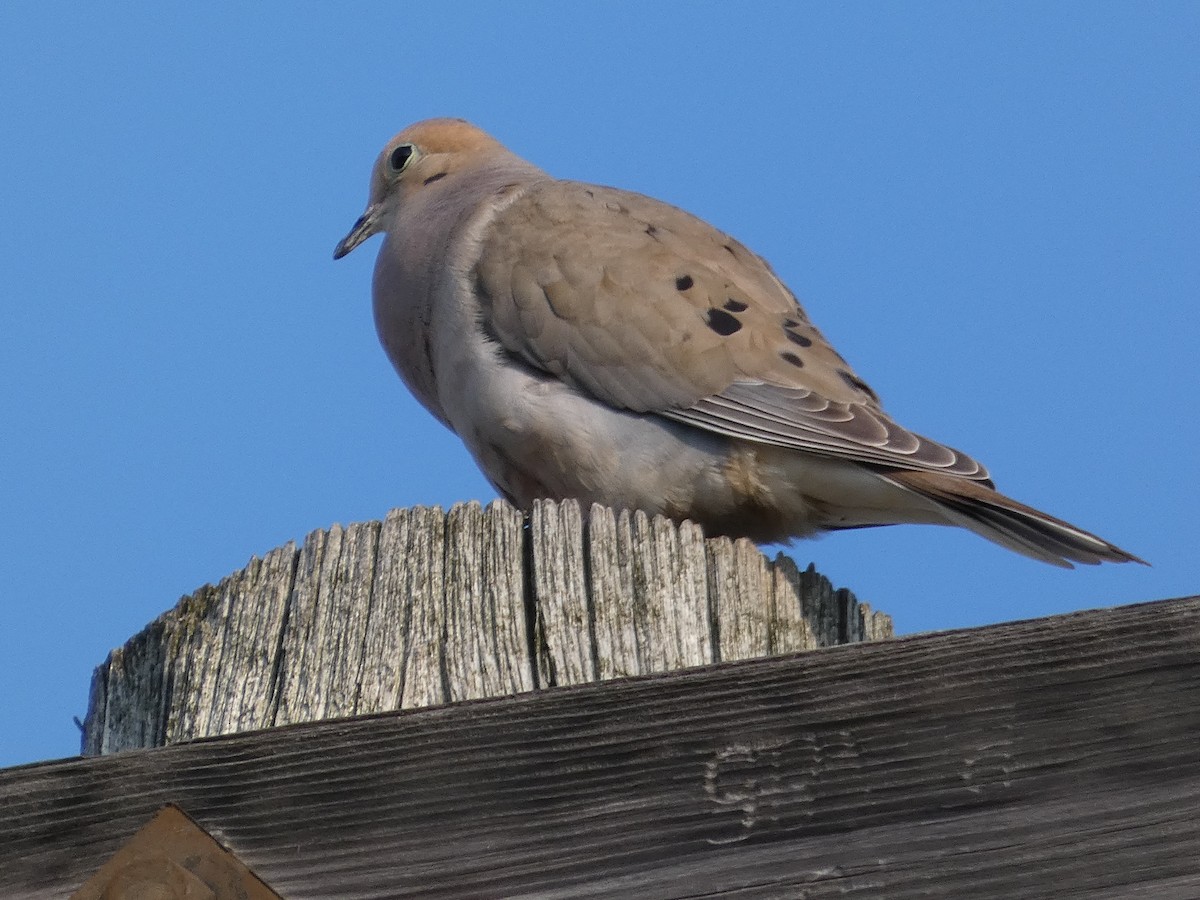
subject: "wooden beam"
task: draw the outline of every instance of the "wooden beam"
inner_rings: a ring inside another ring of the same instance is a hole
[[[312,532],[299,549],[290,543],[186,598],[109,656],[93,677],[83,745],[86,754],[107,753],[259,728],[513,693],[891,636],[891,620],[782,555],[770,562],[749,541],[705,540],[696,526],[593,506],[584,517],[576,501],[537,503],[528,521],[507,503],[395,510],[383,520]]]
[[[0,897],[59,898],[82,883],[165,803],[174,801],[283,897],[765,897],[1010,898],[1014,897],[1193,898],[1200,890],[1200,597],[734,663],[677,673],[526,693],[509,698],[284,728],[140,751],[0,771]]]

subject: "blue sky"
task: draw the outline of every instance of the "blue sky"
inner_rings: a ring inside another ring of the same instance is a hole
[[[699,214],[765,255],[900,422],[982,458],[1007,493],[1099,533],[1154,564],[1062,571],[1011,554],[963,531],[918,526],[859,531],[796,545],[792,554],[894,616],[901,632],[958,627],[1198,592],[1197,363],[1200,329],[1200,4],[988,4],[507,3],[503,4],[255,4],[218,10],[6,4],[0,12],[0,472],[0,766],[75,754],[92,667],[181,596],[318,527],[382,517],[389,508],[495,496],[458,442],[409,398],[376,343],[368,293],[378,238],[337,264],[331,250],[362,210],[371,162],[385,140],[411,121],[442,114],[469,118],[551,173],[643,191]]]

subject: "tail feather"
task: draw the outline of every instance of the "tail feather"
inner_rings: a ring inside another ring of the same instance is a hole
[[[889,481],[934,501],[942,508],[950,522],[967,528],[994,542],[1027,556],[1064,568],[1073,568],[1073,563],[1095,565],[1104,562],[1135,562],[1147,565],[1144,560],[1087,531],[1010,498],[979,482],[935,472],[909,470],[880,473]]]

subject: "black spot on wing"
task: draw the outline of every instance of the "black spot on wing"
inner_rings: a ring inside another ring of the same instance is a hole
[[[729,298],[723,306],[724,309],[732,313],[737,313],[745,311],[749,306],[745,303],[737,300],[733,298]]]
[[[785,330],[785,335],[789,341],[801,347],[808,347],[812,346],[812,340],[803,335],[795,333],[789,330]]]
[[[803,361],[796,354],[789,351],[783,351],[780,355],[783,360],[797,367],[803,367]]]
[[[709,309],[707,315],[707,326],[718,334],[724,336],[732,335],[742,328],[742,324],[736,317],[721,309]]]
[[[690,275],[683,275],[676,278],[675,283],[676,289],[679,291],[685,291],[689,289],[694,285],[694,281]]]

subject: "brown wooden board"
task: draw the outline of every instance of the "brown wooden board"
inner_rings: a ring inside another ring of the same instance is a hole
[[[1200,896],[1200,597],[853,646],[433,708],[269,730],[155,749],[21,767],[0,772],[0,897],[60,897],[77,888],[166,802],[176,803],[285,898],[452,897],[1001,897],[1192,898]]]
[[[166,805],[87,881],[69,900],[156,900],[160,898],[175,900],[280,900],[279,896],[264,884],[237,859],[174,805]]]

